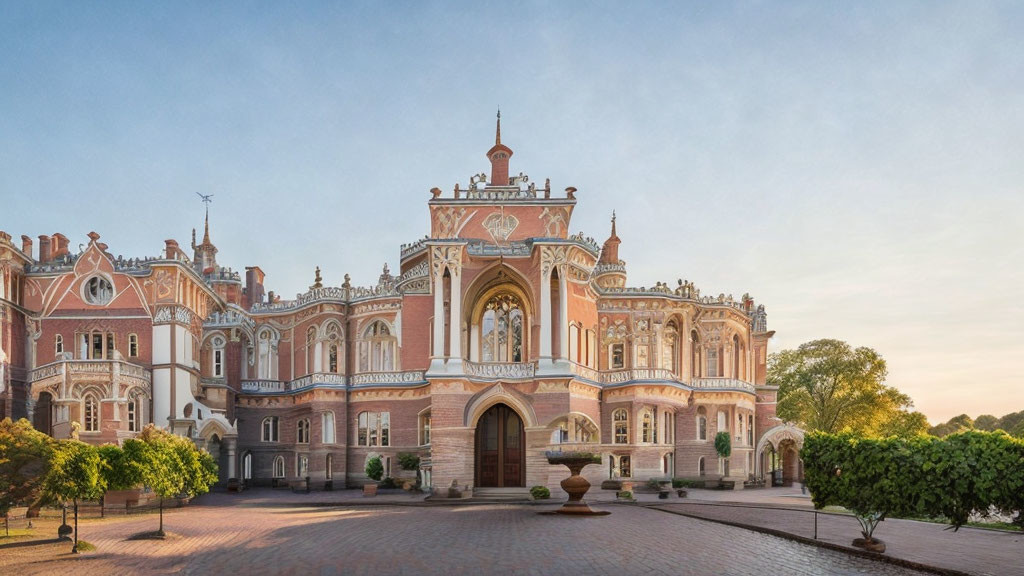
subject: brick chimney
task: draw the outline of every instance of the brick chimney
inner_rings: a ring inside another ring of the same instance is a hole
[[[31,238],[26,235],[22,235],[22,252],[31,259],[33,255],[33,243]]]
[[[263,284],[265,277],[264,272],[257,266],[246,267],[245,294],[245,300],[246,308],[250,309],[254,304],[263,302],[264,290]]]
[[[179,249],[178,243],[172,239],[166,239],[165,242],[165,258],[169,260],[175,259]]]
[[[51,238],[51,258],[57,258],[68,253],[68,249],[69,241],[67,237],[60,233],[54,233]]]
[[[39,262],[49,262],[51,259],[51,240],[49,236],[45,235],[38,236],[39,244]]]

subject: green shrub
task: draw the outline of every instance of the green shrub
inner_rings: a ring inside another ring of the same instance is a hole
[[[376,481],[380,481],[383,476],[383,465],[380,456],[375,456],[368,460],[365,467],[365,472],[368,477]]]
[[[731,454],[731,441],[729,433],[725,431],[716,433],[714,443],[716,451],[721,458],[728,458]]]
[[[656,478],[650,478],[646,483],[647,488],[656,491],[660,491],[661,485],[661,480]]]
[[[531,496],[536,500],[546,499],[550,498],[550,491],[547,487],[538,485],[534,486],[530,489]]]
[[[672,486],[674,489],[678,489],[687,487],[687,481],[683,479],[677,478],[672,478]]]
[[[385,477],[379,484],[379,488],[390,489],[397,488],[398,486],[396,482],[393,478],[389,477]]]
[[[617,497],[621,499],[632,499],[633,495],[631,491],[619,491],[621,492],[617,492]]]
[[[420,463],[420,457],[411,453],[399,453],[397,457],[400,465],[403,470],[417,470]]]

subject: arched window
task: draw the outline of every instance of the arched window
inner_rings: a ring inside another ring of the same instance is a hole
[[[732,371],[731,378],[744,379],[744,376],[741,371],[743,364],[742,360],[744,351],[738,335],[734,335],[733,339],[732,356],[733,354]]]
[[[389,412],[361,412],[357,418],[357,445],[364,446],[390,446],[390,417]]]
[[[224,377],[224,347],[226,343],[225,339],[220,336],[216,336],[211,339],[211,366],[212,368],[211,373],[214,378],[220,378]]]
[[[284,460],[283,456],[278,456],[274,459],[273,463],[272,478],[284,478],[285,474],[285,467]]]
[[[243,456],[242,464],[243,478],[245,480],[250,480],[252,477],[252,454],[248,452]]]
[[[55,337],[55,355],[59,355],[63,353],[64,349],[63,344],[63,338],[61,334],[57,334]]]
[[[259,379],[269,379],[276,378],[277,372],[274,360],[274,353],[276,351],[278,340],[277,335],[269,328],[263,328],[259,333],[257,339],[258,353],[258,366],[257,371]]]
[[[655,438],[654,427],[654,419],[650,410],[644,410],[641,415],[641,442],[648,443],[653,442]]]
[[[296,442],[302,444],[308,444],[309,442],[310,423],[308,419],[301,419],[296,424]]]
[[[99,432],[99,405],[94,394],[90,393],[85,396],[83,408],[84,414],[84,426],[86,432]]]
[[[753,438],[754,438],[754,415],[748,415],[747,438],[747,444],[752,447],[754,444]]]
[[[523,305],[517,297],[510,293],[499,293],[490,298],[484,305],[480,326],[480,341],[481,361],[486,362],[522,362],[524,343],[524,318]]]
[[[322,413],[322,442],[326,444],[331,444],[335,442],[335,417],[333,412],[330,411]]]
[[[361,372],[368,372],[391,371],[395,369],[394,361],[396,353],[397,339],[391,332],[390,327],[384,322],[379,320],[371,323],[363,333],[363,337],[359,344],[359,368]]]
[[[662,340],[662,368],[670,371],[674,374],[678,374],[677,362],[678,354],[678,331],[676,323],[673,320],[668,322],[664,330]]]
[[[279,442],[279,419],[275,416],[271,417],[266,417],[262,423],[262,442]]]
[[[618,409],[613,412],[613,443],[618,444],[628,444],[628,433],[629,421],[627,409]]]
[[[706,409],[703,407],[699,407],[697,413],[697,439],[705,441],[708,439],[707,434],[707,418]]]
[[[569,415],[555,422],[551,440],[553,444],[566,443],[590,443],[598,441],[598,431],[596,426],[587,418],[581,415],[575,414],[569,414]]]
[[[709,347],[706,351],[707,360],[705,373],[707,377],[716,377],[720,376],[719,369],[719,349],[716,347]]]
[[[698,461],[698,475],[703,477],[706,473],[705,465],[705,461],[704,457],[700,457]]]
[[[342,333],[339,323],[330,320],[325,326],[322,346],[326,348],[324,353],[327,359],[326,368],[329,373],[340,373],[342,350]]]
[[[308,468],[308,455],[304,454],[298,454],[296,461],[296,476],[300,478],[304,478],[309,475]]]
[[[419,441],[420,445],[429,445],[431,442],[430,436],[431,428],[431,413],[429,410],[419,415]]]

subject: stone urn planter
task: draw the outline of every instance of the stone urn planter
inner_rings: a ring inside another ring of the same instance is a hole
[[[601,455],[588,452],[571,452],[549,451],[545,453],[549,464],[558,465],[565,465],[570,471],[570,477],[561,481],[560,485],[569,496],[568,501],[559,509],[552,513],[582,516],[593,515],[606,515],[610,512],[596,511],[591,509],[582,498],[591,486],[589,482],[579,474],[588,465],[601,463]]]

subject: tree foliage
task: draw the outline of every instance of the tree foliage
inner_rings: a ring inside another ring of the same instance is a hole
[[[1024,411],[1020,411],[1006,414],[998,419],[993,415],[983,414],[973,420],[966,414],[958,415],[943,423],[938,424],[929,429],[928,433],[937,436],[945,436],[959,432],[975,429],[985,431],[993,431],[1002,430],[1017,438],[1024,438]]]
[[[44,490],[55,499],[61,501],[73,500],[74,501],[99,499],[106,489],[104,468],[105,466],[96,447],[77,440],[62,440],[57,443],[52,456],[50,469],[44,480]]]
[[[43,481],[49,470],[54,441],[47,435],[34,429],[27,419],[19,419],[16,423],[7,418],[0,422],[0,516],[5,515],[12,506],[33,503],[39,496],[43,486]]]
[[[365,469],[367,476],[376,481],[380,481],[383,475],[383,465],[380,456],[374,456],[367,461]]]
[[[714,440],[714,446],[719,456],[723,458],[728,458],[731,454],[731,439],[728,432],[723,431],[717,433]]]
[[[924,435],[908,438],[866,438],[847,433],[838,435],[811,433],[806,436],[801,456],[804,461],[805,481],[816,508],[837,504],[851,510],[862,523],[865,538],[870,540],[877,522],[888,516],[910,516],[946,518],[955,529],[966,523],[972,514],[987,515],[994,510],[1009,515],[1016,515],[1016,522],[1024,524],[1024,442],[1001,432],[968,431],[942,438]]]
[[[874,350],[866,347],[853,348],[845,342],[831,339],[823,339],[805,343],[794,350],[784,350],[769,357],[767,383],[779,387],[777,413],[783,420],[794,423],[805,430],[830,433],[849,432],[879,436],[886,430],[912,435],[922,428],[920,416],[905,416],[912,403],[908,396],[884,384],[887,373],[885,360]]]

